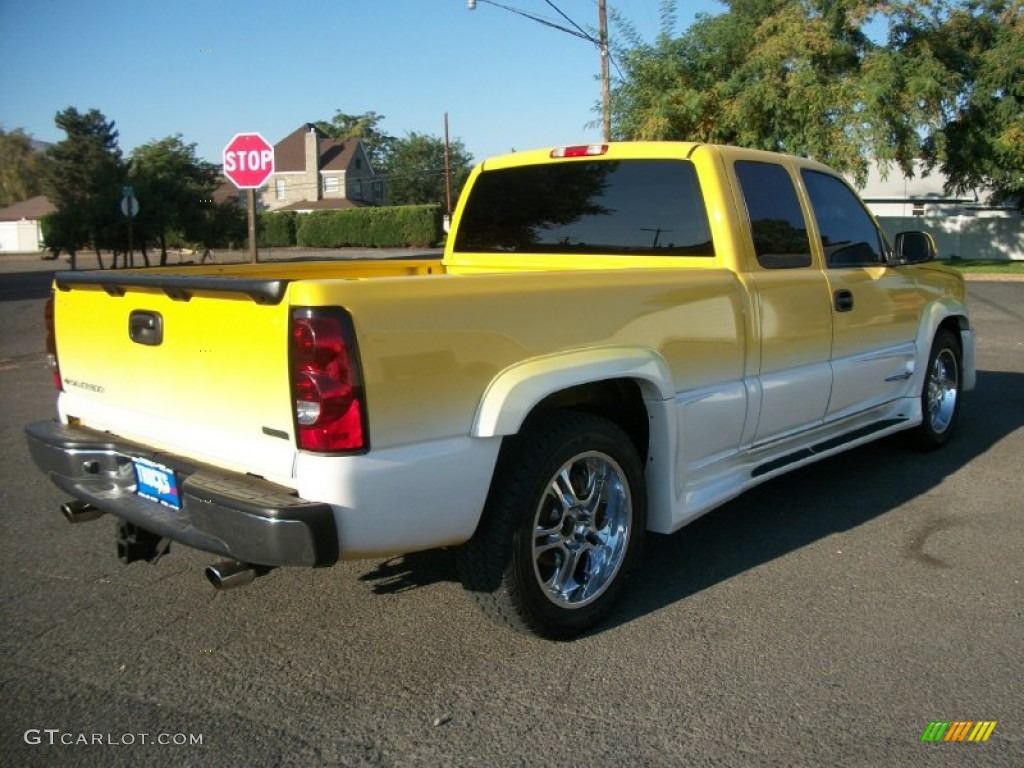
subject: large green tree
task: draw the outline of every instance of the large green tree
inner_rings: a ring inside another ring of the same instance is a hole
[[[443,139],[429,135],[411,132],[405,137],[394,140],[386,164],[387,178],[388,202],[393,205],[416,204],[439,204],[444,208],[446,201],[445,166],[445,148]],[[449,141],[449,162],[451,177],[451,189],[453,206],[472,168],[472,158],[460,140]]]
[[[687,139],[728,143],[813,156],[863,181],[872,160],[913,174],[916,160],[926,156],[945,169],[954,187],[989,184],[1009,195],[1020,187],[1022,65],[1021,0],[930,0],[922,3],[897,0],[729,0],[722,15],[701,15],[685,33],[676,37],[677,0],[662,0],[662,29],[654,43],[642,41],[626,21],[618,19],[623,43],[615,53],[623,74],[613,93],[614,131],[619,139]],[[888,30],[887,42],[873,42],[865,32],[869,28]]]
[[[49,151],[43,166],[43,190],[57,209],[47,221],[48,247],[66,250],[71,254],[73,269],[76,251],[88,246],[94,247],[101,267],[100,249],[125,250],[127,231],[119,206],[126,170],[118,144],[118,133],[113,122],[94,108],[83,114],[72,106],[56,115],[55,124],[66,133],[66,137]]]
[[[1014,202],[1024,210],[1024,4],[1019,0],[973,0],[956,5],[946,17],[929,19],[920,32],[921,44],[930,46],[946,68],[957,78],[957,86],[947,106],[947,119],[941,129],[933,133],[926,144],[928,159],[941,166],[948,179],[950,190],[960,193],[981,187],[991,189],[997,202]]]
[[[39,153],[34,150],[31,139],[21,128],[8,132],[0,128],[0,206],[28,199],[41,193]]]
[[[129,174],[140,208],[137,224],[140,245],[145,248],[147,241],[154,242],[160,247],[160,265],[166,265],[168,237],[173,231],[187,241],[202,242],[210,236],[210,221],[214,216],[213,193],[220,181],[220,168],[197,157],[195,143],[187,144],[180,134],[142,144],[131,152]]]
[[[358,139],[362,142],[375,169],[379,171],[385,167],[395,138],[384,132],[381,126],[384,116],[371,111],[358,115],[353,115],[337,110],[331,121],[318,121],[314,124],[320,132],[329,137],[347,139]]]

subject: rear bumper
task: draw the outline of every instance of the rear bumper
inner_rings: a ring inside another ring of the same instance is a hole
[[[102,511],[187,546],[256,565],[277,566],[291,565],[324,566],[337,562],[339,550],[338,534],[333,509],[329,504],[304,501],[287,488],[250,476],[226,471],[138,445],[90,429],[46,421],[26,425],[25,430],[30,452],[37,466],[62,490]],[[174,509],[136,495],[136,481],[132,458],[144,458],[174,469],[178,483],[181,509]]]

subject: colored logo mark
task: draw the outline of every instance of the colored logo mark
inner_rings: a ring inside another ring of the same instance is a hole
[[[920,741],[925,742],[965,742],[983,742],[988,740],[995,728],[997,721],[931,721],[923,732]]]

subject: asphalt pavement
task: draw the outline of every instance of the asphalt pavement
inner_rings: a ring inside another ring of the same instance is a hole
[[[23,423],[53,416],[54,394],[43,354],[42,304],[35,277],[15,288],[4,273],[0,300],[0,765],[92,765],[597,766],[1016,766],[1024,755],[1024,567],[1024,282],[971,282],[970,298],[978,340],[978,388],[965,398],[958,436],[939,453],[915,454],[893,439],[873,444],[762,485],[672,536],[651,536],[631,587],[607,625],[572,643],[555,643],[518,635],[488,622],[463,594],[447,551],[349,563],[325,570],[280,569],[243,589],[217,594],[201,574],[212,557],[176,546],[158,565],[118,563],[110,519],[70,526],[57,511],[66,497],[31,466],[21,432]],[[931,721],[996,721],[985,743],[920,741]]]

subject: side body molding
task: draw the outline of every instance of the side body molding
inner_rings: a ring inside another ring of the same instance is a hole
[[[631,379],[637,381],[645,400],[669,401],[675,398],[675,389],[669,369],[663,358],[653,350],[633,347],[602,347],[543,356],[513,365],[499,373],[486,389],[477,408],[471,432],[472,437],[491,437],[515,434],[531,410],[547,396],[574,386],[613,379]]]

